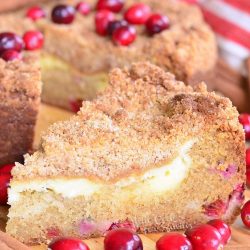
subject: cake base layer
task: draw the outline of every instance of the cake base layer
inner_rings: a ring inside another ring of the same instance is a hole
[[[239,179],[241,172],[226,176],[227,171],[222,171],[220,175],[203,167],[198,160],[198,155],[190,158],[188,152],[194,143],[188,143],[189,147],[185,146],[180,151],[181,158],[176,159],[160,168],[153,169],[140,176],[133,176],[112,184],[99,183],[73,178],[66,179],[62,182],[51,179],[46,182],[42,180],[35,180],[28,183],[12,182],[12,188],[9,193],[9,202],[12,207],[9,214],[9,220],[7,224],[7,232],[14,236],[21,241],[28,244],[47,243],[52,239],[61,236],[72,236],[82,238],[86,238],[103,236],[109,230],[116,227],[127,227],[141,233],[161,232],[185,229],[199,223],[203,223],[215,218],[221,218],[231,224],[239,213],[243,198],[244,185]],[[195,145],[191,152],[199,150],[201,145]]]
[[[103,236],[111,227],[127,227],[132,229],[136,228],[137,232],[144,233],[163,232],[184,229],[198,223],[203,223],[213,218],[221,218],[231,224],[239,213],[242,200],[242,191],[236,194],[234,200],[228,196],[225,192],[218,191],[212,195],[207,188],[207,184],[214,189],[216,188],[221,189],[221,186],[212,186],[210,180],[201,185],[200,177],[196,176],[199,178],[189,179],[183,183],[178,188],[168,192],[160,193],[151,193],[134,195],[130,195],[128,190],[103,190],[103,192],[97,193],[90,198],[81,196],[73,198],[66,198],[51,191],[44,192],[26,192],[21,195],[21,200],[15,205],[15,211],[11,210],[9,215],[10,219],[7,225],[7,232],[14,236],[21,241],[28,244],[47,243],[52,239],[61,236],[73,236],[85,239],[85,238]],[[219,203],[218,207],[211,205],[211,210],[215,209],[214,214],[208,217],[208,211],[204,208],[215,202]],[[230,207],[229,213],[222,214]]]

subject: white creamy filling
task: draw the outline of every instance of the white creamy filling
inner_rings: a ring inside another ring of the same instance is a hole
[[[169,190],[174,188],[185,179],[192,162],[188,152],[194,143],[194,140],[190,140],[181,147],[179,151],[179,155],[170,163],[154,169],[149,170],[140,176],[132,176],[121,180],[111,185],[111,189],[115,186],[117,188],[129,188],[129,192],[141,193],[142,192],[160,192]],[[59,179],[53,178],[54,179],[42,180],[30,180],[27,182],[12,181],[9,191],[9,204],[12,204],[18,201],[21,193],[26,191],[45,192],[52,191],[66,198],[71,198],[83,195],[84,196],[89,196],[95,193],[106,189],[110,187],[110,185],[103,183],[96,183],[85,178],[66,179],[58,178]]]

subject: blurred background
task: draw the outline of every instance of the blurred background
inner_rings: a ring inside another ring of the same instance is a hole
[[[220,56],[218,64],[217,73],[215,81],[218,81],[219,91],[223,89],[222,93],[227,93],[238,106],[240,111],[249,111],[250,107],[250,100],[249,96],[250,86],[250,82],[249,78],[250,72],[250,58],[249,60],[250,52],[250,0],[185,0],[185,2],[198,5],[201,9],[205,18],[216,34]]]

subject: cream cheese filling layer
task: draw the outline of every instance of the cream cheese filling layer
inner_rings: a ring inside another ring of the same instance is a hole
[[[66,198],[73,198],[79,196],[90,196],[95,193],[100,191],[101,192],[110,188],[119,188],[125,191],[137,193],[154,192],[152,193],[163,192],[176,188],[186,177],[189,170],[192,164],[192,160],[188,153],[194,143],[194,140],[190,140],[180,147],[178,156],[169,163],[160,167],[146,171],[142,176],[132,176],[123,179],[111,185],[103,183],[96,183],[85,178],[77,178],[68,180],[66,179],[55,178],[46,180],[30,180],[27,182],[12,181],[9,191],[9,204],[12,204],[20,199],[20,194],[26,191],[41,192],[45,192],[52,191]]]
[[[60,72],[60,77],[64,79],[63,80],[67,82],[70,81],[75,81],[75,79],[82,79],[80,80],[82,81],[79,80],[77,86],[84,89],[86,88],[86,84],[91,85],[95,85],[91,87],[94,87],[97,91],[101,91],[105,89],[108,85],[108,76],[107,72],[98,72],[90,74],[85,73],[78,70],[74,67],[65,61],[54,55],[47,53],[43,53],[41,57],[40,63],[42,72],[42,76],[46,82],[48,75],[49,75],[56,72]],[[79,83],[82,82],[82,84]]]

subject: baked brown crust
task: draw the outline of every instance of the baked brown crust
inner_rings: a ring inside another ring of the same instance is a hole
[[[178,153],[178,148],[190,139],[204,135],[204,140],[211,140],[210,136],[217,131],[222,131],[233,134],[231,140],[237,141],[234,149],[239,155],[235,160],[233,156],[226,156],[228,148],[234,146],[230,144],[224,148],[226,160],[234,162],[244,173],[244,135],[243,130],[238,121],[238,113],[229,99],[207,92],[205,85],[201,84],[195,89],[179,81],[175,80],[174,76],[157,67],[147,63],[132,64],[131,69],[127,70],[114,69],[110,76],[110,86],[105,92],[92,102],[85,101],[80,112],[69,120],[52,125],[42,139],[39,151],[31,156],[26,156],[25,165],[17,165],[13,172],[16,180],[25,180],[35,178],[48,178],[64,176],[73,177],[86,177],[101,181],[113,181],[131,175],[139,174],[151,168],[156,167],[173,159]],[[217,166],[217,156],[208,163]],[[219,135],[218,140],[224,140],[224,132]]]
[[[24,56],[23,60],[16,60],[7,62],[0,59],[0,97],[1,101],[0,106],[0,125],[1,129],[0,134],[0,164],[12,163],[21,160],[23,155],[31,150],[34,136],[34,129],[40,101],[41,87],[40,74],[37,55],[32,53],[32,54],[26,53]]]

